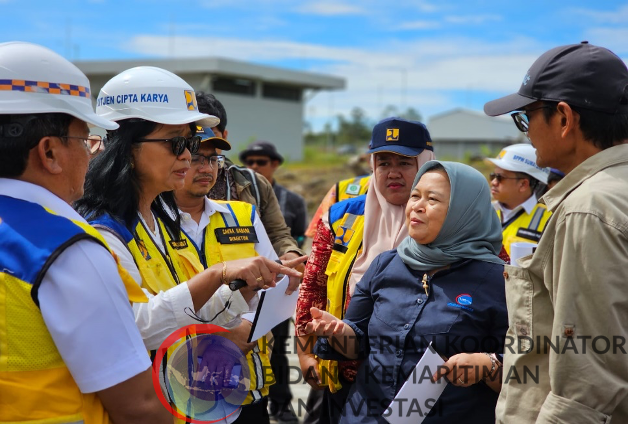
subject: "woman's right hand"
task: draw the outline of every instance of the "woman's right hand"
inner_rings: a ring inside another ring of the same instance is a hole
[[[310,309],[312,320],[306,324],[305,330],[306,334],[316,334],[317,336],[330,337],[330,336],[342,334],[346,324],[341,320],[338,319],[331,314],[312,306]]]
[[[252,288],[267,288],[276,286],[275,279],[278,274],[283,274],[292,277],[302,277],[302,273],[298,272],[292,268],[304,262],[307,258],[305,256],[285,261],[283,266],[271,260],[261,256],[257,256],[249,258],[227,261],[224,275],[226,283],[239,279],[243,280]],[[222,263],[213,265],[217,267],[223,267]]]

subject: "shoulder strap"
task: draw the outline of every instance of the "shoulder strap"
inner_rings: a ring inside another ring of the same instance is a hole
[[[257,182],[257,178],[254,171],[250,169],[245,167],[241,167],[234,164],[229,167],[228,170],[235,169],[241,172],[244,177],[252,184],[255,198],[258,206],[261,204],[261,200],[260,196],[259,189]]]

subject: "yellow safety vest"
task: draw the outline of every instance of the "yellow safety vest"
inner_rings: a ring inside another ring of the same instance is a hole
[[[150,293],[155,295],[162,291],[164,292],[183,282],[187,281],[203,270],[192,242],[187,237],[182,231],[180,240],[174,239],[160,218],[156,218],[159,229],[161,240],[167,254],[162,253],[149,234],[149,229],[139,220],[132,233],[119,221],[108,215],[104,215],[91,222],[97,228],[104,228],[114,231],[126,244],[139,270],[144,288]],[[162,372],[165,373],[168,360],[184,340],[181,340],[170,347],[162,364]],[[151,351],[151,359],[154,360],[155,351]],[[174,422],[184,422],[180,420]]]
[[[512,218],[508,222],[502,223],[503,245],[508,254],[510,255],[510,247],[513,242],[525,242],[538,243],[547,222],[551,215],[551,212],[547,210],[546,206],[539,203],[534,208],[529,215],[523,208]],[[502,222],[502,214],[501,210],[497,210],[498,216]]]
[[[366,194],[371,176],[367,175],[348,179],[340,181],[336,183],[336,197],[335,201],[336,203],[347,199],[354,198],[361,195]]]
[[[354,262],[362,250],[362,246],[364,226],[364,211],[366,195],[358,197],[334,204],[329,211],[329,220],[334,238],[334,242],[331,255],[325,272],[328,276],[327,285],[327,306],[325,310],[341,320],[346,312],[347,297],[349,290],[349,280]],[[331,376],[327,379],[323,378],[322,385],[328,385],[333,394],[342,387],[338,379],[338,366],[337,361],[319,359],[319,376]]]
[[[215,213],[211,215],[209,224],[205,227],[203,244],[197,247],[201,261],[208,267],[221,262],[258,256],[255,247],[257,239],[253,223],[256,215],[254,205],[238,201],[215,201],[230,210],[230,213]],[[265,336],[258,340],[257,346],[246,355],[250,373],[250,390],[243,404],[248,404],[256,402],[268,395],[270,385],[274,384],[274,376],[270,364],[267,340]]]
[[[63,218],[37,204],[0,195],[0,423],[13,423],[50,424],[73,422],[83,422],[87,424],[110,423],[109,417],[96,393],[81,393],[57,349],[41,314],[37,292],[48,268],[65,248],[79,240],[92,239],[108,249],[106,242],[95,229],[84,223]],[[147,302],[144,293],[123,268],[118,263],[118,269],[131,302]]]

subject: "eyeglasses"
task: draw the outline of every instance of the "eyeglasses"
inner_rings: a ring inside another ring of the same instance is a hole
[[[178,136],[167,139],[163,138],[159,139],[145,139],[147,138],[138,139],[137,142],[170,142],[172,146],[172,151],[175,156],[179,156],[184,152],[187,147],[191,154],[196,154],[200,146],[201,136],[194,136],[188,137]]]
[[[247,166],[252,166],[256,164],[261,167],[266,166],[269,162],[269,160],[267,159],[248,159],[250,160],[246,160],[245,162]]]
[[[522,132],[527,133],[529,128],[529,124],[530,118],[528,114],[530,112],[542,109],[550,109],[554,106],[545,105],[537,108],[520,111],[515,112],[511,114],[517,128]]]
[[[495,173],[490,173],[489,175],[491,182],[493,179],[497,179],[497,182],[500,183],[505,179],[517,179],[515,180],[522,179],[523,178],[515,177],[508,177],[501,175],[503,174]]]
[[[103,145],[103,140],[101,136],[99,135],[89,135],[87,142],[87,146],[90,150],[90,153],[93,155],[97,153],[101,148]]]
[[[63,139],[78,139],[82,141],[87,149],[89,150],[91,154],[95,154],[100,148],[102,140],[101,136],[95,135],[89,135],[88,137],[70,136],[56,136]],[[92,140],[96,140],[96,137],[98,137],[98,141],[92,146]]]
[[[191,160],[191,164],[194,166],[199,166],[201,167],[208,163],[212,169],[216,169],[217,166],[219,169],[223,168],[225,163],[225,157],[221,155],[211,155],[207,156],[199,154],[193,154]]]

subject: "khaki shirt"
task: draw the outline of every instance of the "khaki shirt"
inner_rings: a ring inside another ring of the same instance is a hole
[[[496,409],[496,422],[508,424],[543,423],[609,423],[628,423],[628,290],[628,145],[620,145],[605,150],[589,158],[578,166],[541,199],[553,213],[534,254],[518,261],[522,268],[506,266],[505,271],[509,326],[504,352],[504,382]]]

